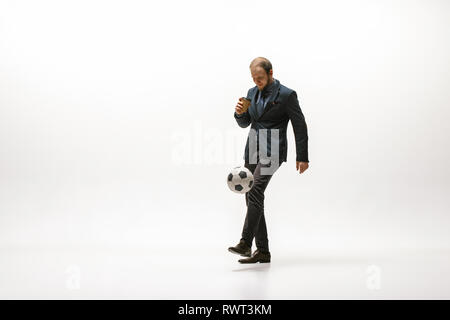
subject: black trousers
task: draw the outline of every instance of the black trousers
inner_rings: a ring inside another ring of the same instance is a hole
[[[241,240],[243,240],[251,247],[255,237],[256,248],[263,252],[268,252],[269,250],[267,231],[266,223],[264,215],[264,199],[265,197],[264,192],[275,171],[281,166],[282,162],[280,162],[278,166],[272,170],[272,174],[261,174],[261,168],[263,167],[270,166],[270,163],[266,164],[262,164],[259,162],[255,164],[246,163],[243,165],[250,170],[254,177],[254,184],[251,190],[245,194],[245,198],[247,207],[247,212],[242,232],[242,236]]]

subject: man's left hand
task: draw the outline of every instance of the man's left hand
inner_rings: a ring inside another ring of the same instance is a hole
[[[297,172],[299,170],[300,175],[301,174],[306,170],[308,169],[309,165],[309,163],[307,162],[296,161],[296,168]]]

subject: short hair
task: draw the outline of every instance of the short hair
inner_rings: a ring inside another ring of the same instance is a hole
[[[267,74],[268,74],[271,69],[272,69],[272,65],[270,61],[266,58],[262,57],[258,57],[254,59],[253,59],[249,67],[251,68],[254,67],[258,67],[258,66],[263,68]]]

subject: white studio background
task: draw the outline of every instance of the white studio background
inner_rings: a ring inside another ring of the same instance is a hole
[[[450,25],[450,3],[446,1],[225,1],[0,1],[0,246],[4,251],[19,248],[143,248],[149,250],[169,247],[172,252],[208,248],[222,252],[239,241],[245,210],[244,196],[229,192],[225,179],[230,169],[241,164],[248,129],[239,128],[233,116],[236,100],[254,86],[248,67],[252,59],[261,55],[272,61],[275,78],[296,91],[308,125],[310,168],[301,176],[295,170],[295,143],[291,124],[288,129],[289,159],[274,176],[266,191],[266,216],[272,252],[288,247],[300,250],[326,250],[450,249],[450,199],[449,141]]]

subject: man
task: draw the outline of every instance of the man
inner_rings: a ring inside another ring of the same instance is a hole
[[[271,259],[268,243],[266,224],[264,214],[264,192],[273,174],[283,162],[287,162],[287,146],[286,129],[290,119],[296,140],[296,169],[300,174],[307,170],[309,165],[308,154],[308,143],[307,126],[298,101],[296,92],[281,84],[279,80],[273,78],[272,65],[268,59],[261,57],[253,59],[250,65],[251,75],[256,86],[250,89],[247,94],[247,99],[251,100],[250,106],[244,113],[243,104],[240,98],[235,108],[234,116],[239,126],[245,128],[252,124],[246,145],[244,158],[246,167],[254,174],[254,184],[251,190],[245,194],[247,209],[241,240],[237,245],[228,249],[230,252],[249,258],[239,259],[239,263],[268,263]],[[257,250],[251,255],[252,239],[255,238]]]

